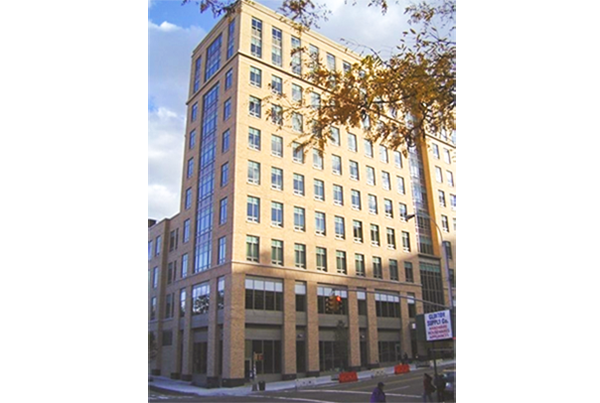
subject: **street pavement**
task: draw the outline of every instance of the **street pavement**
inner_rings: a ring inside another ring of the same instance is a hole
[[[204,389],[191,386],[187,390],[181,385],[171,387],[171,389],[149,390],[149,402],[175,402],[179,403],[190,402],[296,402],[322,403],[368,402],[371,393],[379,381],[385,383],[384,389],[388,402],[409,403],[422,401],[422,381],[424,372],[433,375],[433,368],[416,368],[412,365],[410,373],[394,375],[393,371],[387,370],[387,375],[374,378],[370,378],[368,371],[360,373],[359,382],[341,383],[334,381],[323,381],[320,385],[296,389],[294,381],[267,383],[265,391],[252,392],[249,386],[236,388]],[[438,371],[454,365],[454,361],[439,364]],[[165,381],[160,385],[165,387]]]

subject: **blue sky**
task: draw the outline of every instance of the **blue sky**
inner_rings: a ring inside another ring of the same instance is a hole
[[[148,7],[148,217],[158,219],[172,216],[178,212],[180,203],[184,126],[189,80],[191,52],[217,22],[210,12],[200,13],[197,4],[181,5],[180,0],[170,1],[149,0]],[[402,0],[399,5],[392,4],[384,17],[378,8],[368,8],[364,5],[345,4],[345,0],[328,0],[326,4],[332,13],[327,21],[322,23],[319,32],[338,42],[343,38],[358,45],[346,45],[354,51],[365,52],[365,45],[389,54],[398,43],[402,31],[406,29],[404,11],[406,0]],[[283,1],[277,0],[262,0],[258,2],[274,10],[278,9]]]

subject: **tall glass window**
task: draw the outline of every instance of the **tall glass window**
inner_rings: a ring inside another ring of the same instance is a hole
[[[280,29],[273,27],[272,30],[272,64],[279,67],[282,67],[282,32]]]
[[[205,70],[205,82],[209,80],[218,70],[220,68],[221,54],[221,45],[222,37],[220,34],[211,44],[207,49],[206,63]]]
[[[316,247],[316,267],[318,271],[323,271],[327,272],[327,253],[326,248],[320,247]]]
[[[256,57],[261,58],[262,56],[262,21],[255,18],[252,19],[251,38],[251,54]]]
[[[260,222],[260,199],[256,197],[250,196],[248,196],[247,201],[247,221],[254,222]]]
[[[195,65],[194,80],[193,91],[194,93],[198,91],[200,86],[201,63],[201,56],[196,59]]]
[[[282,169],[274,167],[272,167],[271,172],[271,188],[277,190],[283,190],[283,173]]]
[[[233,19],[229,22],[228,29],[228,36],[227,55],[227,59],[231,58],[233,55],[234,50],[235,30],[235,19]]]
[[[299,38],[292,36],[291,39],[292,54],[291,61],[292,73],[299,75],[303,74],[302,73],[301,52],[301,41]]]
[[[283,227],[283,204],[279,202],[272,202],[271,207],[271,225],[278,227]]]
[[[301,207],[294,207],[294,229],[298,231],[305,231],[305,209]]]
[[[209,309],[210,291],[210,287],[208,282],[198,284],[192,287],[192,315],[204,314],[208,313]]]
[[[283,241],[279,240],[272,240],[271,257],[271,262],[274,266],[275,265],[283,266]]]
[[[255,236],[247,235],[246,242],[246,258],[248,261],[259,262],[259,237]]]
[[[302,268],[306,268],[306,246],[303,244],[295,244],[294,250],[295,252],[295,267]]]

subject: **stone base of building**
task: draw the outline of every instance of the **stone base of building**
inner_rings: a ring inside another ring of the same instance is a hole
[[[220,387],[220,384],[219,377],[207,377],[206,382],[206,388],[216,388]]]
[[[307,371],[306,373],[306,377],[318,377],[320,374],[320,372],[318,371]]]
[[[349,367],[348,370],[350,372],[359,372],[361,370],[361,366],[352,366],[354,367]]]
[[[183,381],[192,381],[192,375],[190,374],[182,374],[180,378]]]
[[[160,369],[152,369],[151,371],[151,375],[158,376],[162,375],[161,374],[161,373]]]
[[[222,380],[222,387],[226,387],[229,388],[234,387],[243,386],[245,382],[245,378],[225,378],[223,379]]]
[[[297,379],[297,375],[295,374],[283,374],[282,376],[282,380],[286,381],[287,380],[293,380]]]
[[[372,364],[367,364],[367,369],[371,369],[380,368],[380,364],[378,363],[374,363]]]
[[[171,373],[170,376],[171,379],[180,379],[181,375],[180,373]]]

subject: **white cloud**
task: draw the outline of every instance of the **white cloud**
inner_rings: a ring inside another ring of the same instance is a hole
[[[189,73],[191,60],[191,52],[204,36],[207,31],[198,27],[183,28],[164,20],[160,25],[148,20],[148,93],[149,101],[148,124],[148,216],[158,219],[172,216],[178,212],[181,181],[182,163],[186,108],[185,104],[188,94]]]

